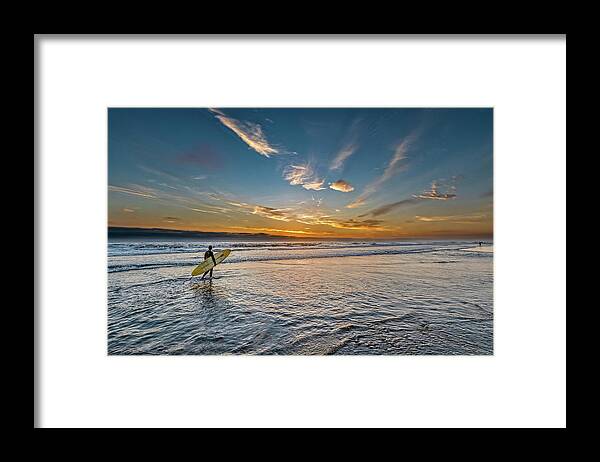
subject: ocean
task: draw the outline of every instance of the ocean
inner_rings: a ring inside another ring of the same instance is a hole
[[[476,242],[443,240],[382,242],[362,241],[268,241],[124,240],[108,240],[108,355],[489,355],[493,354],[493,248],[488,241],[481,248]],[[209,243],[215,251],[232,248],[232,254],[214,270],[213,279],[202,281],[189,273],[201,260]]]

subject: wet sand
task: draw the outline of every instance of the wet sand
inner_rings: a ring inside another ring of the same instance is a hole
[[[321,355],[488,355],[493,353],[492,254],[478,247],[471,249],[446,249],[432,252],[391,255],[374,255],[259,261],[237,261],[217,266],[213,280],[192,279],[180,266],[109,273],[109,354],[209,355],[220,354]]]

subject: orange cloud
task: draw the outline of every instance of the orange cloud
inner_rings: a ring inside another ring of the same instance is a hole
[[[315,173],[310,165],[306,164],[307,165],[289,165],[284,171],[284,179],[288,181],[290,185],[301,185],[304,189],[311,190],[322,190],[327,188],[321,187],[324,183],[324,179],[317,178]]]
[[[330,189],[336,190],[342,192],[350,192],[354,190],[354,188],[351,184],[344,180],[341,180],[341,179],[329,184]]]

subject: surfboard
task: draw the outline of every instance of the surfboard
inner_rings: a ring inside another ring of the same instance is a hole
[[[196,276],[212,269],[215,265],[211,257],[210,259],[205,260],[196,267],[192,272],[192,276]],[[215,259],[217,264],[221,263],[231,252],[230,248],[225,250],[215,253]]]

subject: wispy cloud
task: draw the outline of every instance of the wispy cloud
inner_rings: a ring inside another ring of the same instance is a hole
[[[359,215],[359,217],[369,216],[375,217],[379,216],[384,215],[404,206],[413,204],[419,201],[415,198],[410,199],[406,199],[392,203],[385,204],[377,208],[376,208],[365,214]]]
[[[364,230],[380,231],[387,229],[383,227],[383,221],[370,219],[362,220],[351,218],[350,219],[333,217],[316,207],[311,210],[295,210],[291,208],[275,208],[254,204],[229,202],[232,205],[236,205],[246,213],[284,222],[293,222],[308,225],[316,226],[321,225],[341,229]]]
[[[268,232],[266,233],[273,232],[281,233],[298,234],[307,235],[328,234],[321,232],[314,232],[302,230],[295,230],[283,229],[260,227],[250,227],[236,226],[234,227],[230,227],[227,229],[236,229],[255,232]]]
[[[283,209],[270,207],[254,204],[245,203],[245,202],[228,201],[228,204],[239,208],[246,213],[276,220],[288,222],[293,220],[294,218],[293,214],[290,214],[291,209],[287,208]]]
[[[232,201],[230,200],[225,202],[227,202],[227,204],[237,207],[245,207],[250,205],[244,202],[242,202]]]
[[[352,202],[346,205],[346,208],[357,208],[365,204],[366,200],[366,196],[361,195]]]
[[[205,213],[214,214],[223,215],[224,213],[220,211],[210,210],[201,209],[190,207],[190,210],[201,213]]]
[[[342,169],[347,159],[355,153],[359,149],[358,139],[362,118],[359,117],[354,119],[348,128],[343,138],[341,146],[334,157],[330,164],[329,169],[333,171],[340,170]]]
[[[220,110],[212,108],[208,110],[224,125],[231,130],[252,149],[258,153],[266,157],[279,153],[278,149],[272,146],[268,141],[263,132],[262,127],[258,124],[246,121],[240,121],[227,116]]]
[[[481,222],[487,216],[484,214],[472,214],[468,215],[460,215],[438,216],[415,216],[415,220],[423,222],[450,222],[460,224],[476,224]]]
[[[145,172],[155,176],[162,177],[168,179],[168,180],[176,183],[180,182],[180,178],[172,174],[161,169],[150,167],[146,165],[138,165],[137,167]]]
[[[265,217],[276,220],[289,222],[293,219],[288,216],[289,209],[279,209],[257,205],[255,205],[252,212],[253,214]]]
[[[355,153],[358,148],[358,143],[353,142],[346,145],[339,150],[329,166],[330,170],[340,170],[343,166],[345,162],[351,155]]]
[[[366,220],[349,219],[343,220],[329,219],[324,217],[322,220],[323,224],[326,224],[335,228],[339,228],[357,230],[383,230],[386,228],[382,227],[383,221],[379,220],[370,219]]]
[[[364,230],[371,230],[378,231],[385,230],[382,220],[376,220],[370,219],[364,220],[360,220],[353,218],[337,218],[329,215],[317,213],[306,213],[302,214],[298,214],[295,218],[297,222],[310,225],[323,225],[341,229]]]
[[[301,185],[304,189],[311,190],[321,190],[326,189],[323,185],[326,180],[318,178],[309,163],[305,165],[291,165],[285,168],[283,176],[285,180],[289,182],[290,185]]]
[[[325,184],[324,183],[324,180],[314,180],[316,181],[309,182],[302,185],[303,188],[309,190],[320,190],[327,189],[321,185]]]
[[[116,193],[120,193],[148,198],[157,204],[171,208],[181,208],[200,213],[204,213],[225,216],[233,211],[234,209],[208,203],[204,200],[198,200],[192,196],[200,196],[209,200],[227,203],[226,197],[212,192],[198,191],[192,188],[181,188],[187,190],[190,195],[186,196],[165,190],[149,188],[141,185],[133,184],[129,184],[125,186],[127,187],[110,185],[108,187],[109,191]],[[156,217],[164,222],[174,222],[180,219],[175,216],[170,216],[166,217]],[[122,210],[127,213],[132,213],[137,212],[137,208],[130,205]]]
[[[361,195],[345,207],[350,208],[354,208],[362,206],[368,197],[377,192],[382,185],[404,168],[404,161],[407,157],[407,153],[411,146],[419,136],[420,130],[413,132],[397,145],[392,156],[388,162],[383,173],[367,186],[365,188]]]
[[[112,185],[108,185],[108,191],[126,194],[150,198],[155,198],[156,196],[152,190],[148,188],[122,187]]]
[[[456,189],[456,182],[462,177],[458,176],[453,176],[450,181],[447,181],[442,179],[433,181],[429,189],[420,194],[415,194],[410,198],[391,203],[385,204],[359,216],[360,217],[370,216],[374,217],[383,215],[405,206],[415,204],[423,200],[431,199],[436,200],[449,200],[457,198]]]
[[[329,188],[337,191],[344,192],[351,192],[355,189],[354,188],[351,184],[344,180],[341,179],[329,184]]]
[[[129,185],[125,188],[110,185],[111,190],[137,195],[143,194],[156,200],[180,207],[199,213],[229,216],[228,213],[238,212],[288,223],[294,223],[311,226],[323,226],[340,229],[357,230],[383,231],[387,229],[381,220],[354,218],[345,218],[337,216],[333,216],[322,208],[322,198],[315,198],[311,201],[302,203],[295,207],[272,207],[241,201],[228,195],[209,193],[203,193],[222,203],[225,207],[201,202],[190,198],[186,198],[163,191],[155,191],[156,195],[151,195],[153,190],[137,185]],[[317,230],[305,227],[300,229],[282,230],[280,232],[303,234],[329,234],[321,228]],[[183,223],[182,219],[174,215],[162,216],[161,221],[168,223]]]
[[[430,189],[425,191],[413,197],[421,199],[444,200],[448,200],[455,199],[457,195],[456,192],[456,183],[457,177],[453,177],[449,183],[442,180],[436,180],[432,182]]]

